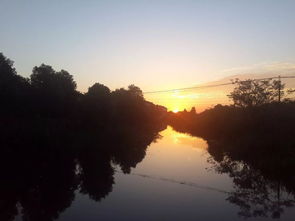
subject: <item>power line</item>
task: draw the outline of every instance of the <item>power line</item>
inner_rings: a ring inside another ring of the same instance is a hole
[[[295,76],[280,76],[280,78],[295,78]],[[276,78],[278,78],[277,76]]]
[[[143,92],[143,94],[163,93],[170,92],[179,91],[183,91],[195,89],[201,89],[205,88],[216,87],[229,85],[233,85],[237,82],[232,81],[232,82],[216,84],[200,86],[189,87],[179,88],[165,90],[151,91]],[[280,77],[278,76],[273,76],[275,77],[261,78],[257,79],[253,79],[251,80],[259,81],[268,80],[277,79]],[[295,78],[295,76],[282,76],[279,78],[283,79],[282,78],[286,79],[287,78]],[[246,81],[248,80],[244,80],[242,81]]]
[[[229,194],[230,192],[225,190],[214,187],[209,186],[205,185],[201,185],[197,183],[184,181],[182,180],[177,180],[170,178],[162,177],[158,176],[154,176],[140,173],[136,173],[133,172],[127,175],[131,175],[136,176],[143,178],[149,179],[158,180],[171,183],[183,185],[196,188],[205,190],[218,192],[221,193]],[[115,171],[118,173],[124,174],[124,173],[118,170]]]
[[[169,92],[180,91],[186,90],[197,89],[203,88],[214,87],[223,86],[227,85],[234,84],[232,81],[231,83],[217,84],[214,85],[200,86],[189,87],[183,88],[172,89],[166,90],[153,91],[143,92],[144,94],[157,93]]]

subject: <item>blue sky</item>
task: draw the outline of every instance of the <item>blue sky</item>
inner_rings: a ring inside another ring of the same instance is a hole
[[[194,85],[203,82],[215,80],[224,77],[229,74],[226,70],[236,70],[240,68],[255,67],[260,64],[284,64],[291,65],[295,63],[295,1],[281,0],[235,0],[171,1],[140,1],[120,0],[122,1],[60,0],[37,1],[29,0],[0,0],[0,50],[8,57],[15,61],[15,66],[20,74],[29,76],[33,67],[42,63],[51,64],[56,70],[65,69],[74,75],[80,90],[84,91],[96,81],[105,84],[111,88],[125,87],[133,83],[139,86],[144,90],[153,90]]]

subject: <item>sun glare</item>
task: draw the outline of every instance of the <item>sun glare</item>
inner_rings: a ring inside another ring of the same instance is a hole
[[[177,109],[173,109],[172,113],[173,112],[176,113],[180,111]]]

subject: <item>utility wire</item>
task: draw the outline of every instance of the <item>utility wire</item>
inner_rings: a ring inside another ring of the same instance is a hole
[[[232,81],[231,83],[215,84],[214,85],[200,86],[189,87],[183,88],[172,89],[166,90],[153,91],[143,92],[144,94],[159,93],[168,92],[181,91],[185,90],[198,89],[212,87],[224,86],[227,85],[234,84]]]
[[[216,84],[208,85],[198,86],[190,87],[178,88],[165,90],[151,91],[143,92],[143,94],[163,93],[170,92],[178,91],[182,91],[196,89],[201,89],[205,88],[216,87],[229,85],[233,85],[237,82],[232,81],[232,82]],[[295,76],[284,76],[278,77],[280,76],[273,76],[275,77],[261,78],[257,79],[253,79],[251,80],[260,81],[269,80],[283,78],[285,79],[290,78],[295,78]],[[246,81],[248,80],[244,80],[242,81]]]
[[[197,184],[198,183],[184,181],[180,180],[170,179],[172,178],[161,177],[144,174],[138,173],[131,173],[127,175],[130,175],[137,176],[143,178],[149,179],[158,180],[162,181],[176,184],[183,185],[196,188],[205,190],[218,192],[221,193],[230,194],[230,192],[225,190],[209,186]],[[118,173],[120,173],[126,175],[122,172],[118,170],[115,171]]]

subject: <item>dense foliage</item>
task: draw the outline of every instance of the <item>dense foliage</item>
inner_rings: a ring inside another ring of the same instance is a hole
[[[238,79],[233,82],[237,85],[234,90],[227,96],[232,99],[234,106],[241,107],[250,107],[257,106],[278,101],[285,95],[284,89],[285,85],[279,80],[266,79],[262,80],[252,80],[250,79],[242,81]]]
[[[14,120],[17,118],[33,120],[45,119],[54,121],[58,119],[59,121],[66,122],[76,128],[94,128],[112,126],[124,123],[124,124],[137,125],[141,123],[158,124],[163,118],[166,112],[166,108],[145,101],[142,92],[138,87],[131,85],[126,89],[123,88],[112,91],[104,85],[97,83],[90,87],[86,93],[81,93],[76,90],[76,83],[71,75],[66,70],[56,71],[50,66],[43,64],[37,67],[34,67],[30,78],[24,78],[17,74],[12,61],[8,59],[0,52],[0,101],[1,105],[0,114],[0,120],[5,121]]]
[[[58,219],[60,214],[71,205],[77,193],[88,195],[92,200],[99,201],[108,195],[113,190],[115,167],[128,174],[145,156],[147,147],[159,137],[159,131],[165,129],[165,123],[166,108],[149,103],[143,98],[142,91],[132,84],[128,89],[120,89],[113,91],[101,84],[97,83],[90,87],[86,93],[81,93],[76,90],[76,84],[72,75],[63,70],[57,72],[50,66],[42,64],[39,68],[35,66],[29,80],[18,75],[13,67],[13,62],[0,54],[0,154],[0,220],[14,220],[18,215],[23,220],[49,221]]]

